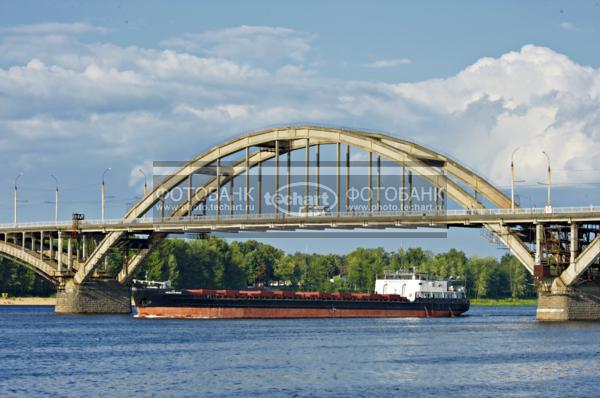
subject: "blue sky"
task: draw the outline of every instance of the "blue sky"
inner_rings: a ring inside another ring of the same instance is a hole
[[[452,75],[482,56],[498,56],[529,43],[549,47],[584,65],[598,65],[597,44],[600,34],[597,28],[600,6],[598,1],[567,2],[563,1],[508,1],[495,3],[476,1],[451,2],[439,1],[410,2],[394,1],[365,2],[361,1],[316,1],[294,2],[266,1],[251,2],[245,1],[172,1],[168,2],[150,1],[56,2],[49,6],[46,1],[26,1],[0,3],[0,25],[6,26],[55,22],[85,22],[114,30],[107,36],[110,41],[125,46],[156,47],[158,43],[168,37],[245,25],[284,27],[315,35],[313,54],[321,72],[324,76],[390,81],[415,81]],[[410,58],[413,64],[397,69],[367,70],[361,66],[381,58],[390,59]]]
[[[266,126],[302,122],[381,130],[428,145],[465,162],[501,187],[508,187],[510,152],[521,146],[516,159],[522,202],[543,205],[545,161],[541,149],[551,154],[556,185],[553,194],[554,205],[599,204],[597,167],[590,160],[600,154],[599,2],[394,2],[232,2],[48,2],[43,1],[0,2],[0,154],[4,162],[0,174],[0,223],[11,221],[11,185],[21,171],[21,219],[32,221],[52,217],[52,173],[60,177],[63,217],[80,210],[92,218],[99,215],[99,181],[103,170],[108,166],[109,217],[119,217],[141,191],[140,167],[147,170],[153,160],[185,160],[230,137]],[[447,240],[431,242],[404,241],[403,247],[418,244],[439,251],[455,245],[473,254],[499,254],[475,231],[451,231]],[[345,252],[360,244],[394,249],[400,245],[396,240],[384,241],[337,241],[334,250]],[[332,250],[317,240],[310,242],[287,240],[278,244],[287,250]]]
[[[358,67],[370,59],[378,59],[384,56],[394,58],[409,58],[414,61],[412,65],[403,68],[402,74],[382,70],[372,78],[394,81],[413,81],[453,74],[483,55],[497,56],[520,47],[526,43],[548,46],[559,52],[566,53],[578,63],[593,65],[599,62],[595,44],[600,34],[596,28],[599,9],[598,1],[565,2],[555,1],[510,1],[499,3],[473,2],[412,2],[382,1],[373,3],[356,1],[343,1],[287,3],[276,1],[235,1],[213,2],[183,1],[164,2],[150,1],[57,2],[49,5],[46,1],[3,2],[0,6],[0,25],[5,26],[46,23],[50,21],[73,22],[85,22],[114,29],[109,41],[123,45],[153,47],[166,37],[243,25],[281,26],[318,35],[314,51],[322,66],[321,72],[337,77],[365,79],[365,71]]]

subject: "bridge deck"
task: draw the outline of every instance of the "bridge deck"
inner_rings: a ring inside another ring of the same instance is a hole
[[[104,233],[116,231],[135,232],[139,233],[160,232],[176,233],[195,232],[261,230],[338,228],[342,229],[363,228],[426,227],[480,227],[486,224],[531,224],[542,223],[567,224],[572,222],[585,223],[600,223],[600,207],[578,207],[553,208],[551,213],[539,208],[528,209],[520,208],[513,211],[509,209],[452,210],[432,212],[334,212],[316,216],[308,216],[288,214],[265,214],[206,216],[198,216],[175,218],[153,218],[128,220],[120,219],[79,221],[76,229],[81,232],[95,232]],[[28,232],[73,231],[73,225],[71,221],[60,222],[20,223],[16,225],[0,225],[0,234],[10,234]]]

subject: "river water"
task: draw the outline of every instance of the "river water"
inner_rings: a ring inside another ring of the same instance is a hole
[[[52,307],[0,307],[0,397],[41,396],[61,397],[187,396],[192,397],[212,396],[373,397],[435,396],[488,397],[562,397],[567,396],[600,397],[600,323],[570,323],[550,324],[535,322],[535,307],[472,307],[467,316],[447,319],[318,319],[296,320],[143,320],[127,316],[76,316],[54,315]]]

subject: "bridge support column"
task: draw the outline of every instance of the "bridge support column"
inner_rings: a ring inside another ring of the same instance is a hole
[[[542,224],[537,224],[536,227],[536,233],[535,237],[536,241],[535,246],[535,263],[536,267],[541,265],[543,234],[544,234],[544,228]]]
[[[81,240],[77,239],[75,241],[76,246],[75,257],[75,261],[78,265],[79,262],[81,262],[81,254],[80,245],[81,247],[80,241]]]
[[[600,321],[600,282],[596,281],[589,281],[571,287],[561,286],[560,280],[555,280],[550,288],[544,288],[540,287],[538,291],[538,305],[536,315],[537,319],[541,321],[572,321],[576,320],[589,321]]]
[[[62,272],[62,268],[63,260],[62,256],[63,252],[63,247],[62,232],[58,231],[57,253],[57,264],[58,272]]]
[[[85,235],[82,238],[82,260],[86,261],[87,259],[87,239]]]
[[[570,266],[572,266],[575,270],[576,272],[576,262],[578,251],[578,226],[575,222],[571,224],[570,239]]]
[[[49,235],[48,242],[49,240],[49,255],[50,259],[54,259],[54,240],[51,232]]]
[[[72,240],[73,239],[69,238],[67,240],[67,268],[69,272],[72,271]]]
[[[92,279],[80,285],[75,284],[73,279],[66,281],[64,289],[57,292],[57,297],[55,309],[55,313],[66,314],[80,314],[85,313],[94,314],[107,313],[116,314],[126,314],[131,313],[131,295],[129,287],[121,285],[115,280],[100,280]]]

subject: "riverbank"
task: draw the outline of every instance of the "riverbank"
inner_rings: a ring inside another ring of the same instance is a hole
[[[54,306],[56,303],[56,297],[12,297],[4,299],[0,297],[0,306]]]
[[[472,306],[537,306],[537,298],[525,299],[520,299],[506,298],[504,299],[471,299],[470,302]]]

